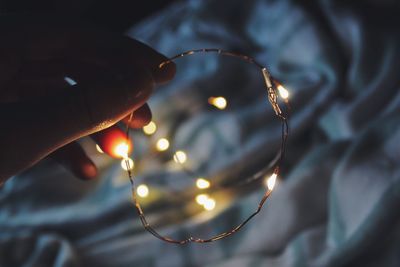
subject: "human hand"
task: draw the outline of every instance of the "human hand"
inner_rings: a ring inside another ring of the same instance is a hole
[[[166,58],[144,44],[126,37],[104,32],[76,23],[71,23],[57,19],[20,18],[3,15],[0,19],[0,33],[2,37],[0,44],[0,119],[2,123],[0,134],[0,185],[13,175],[33,165],[45,157],[50,156],[63,164],[80,178],[93,178],[96,174],[96,167],[75,140],[88,135],[104,139],[110,134],[124,134],[114,124],[122,120],[127,124],[127,116],[132,112],[135,112],[129,127],[143,127],[151,118],[150,108],[145,104],[151,94],[154,84],[166,82],[174,77],[175,67],[172,63],[162,68],[158,67]],[[78,82],[73,87],[65,81],[66,77]]]

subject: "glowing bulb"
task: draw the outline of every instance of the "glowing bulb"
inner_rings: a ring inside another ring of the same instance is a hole
[[[221,110],[225,109],[227,105],[227,101],[224,97],[220,96],[218,97],[211,97],[208,99],[208,103],[212,105]]]
[[[282,98],[283,99],[287,99],[289,97],[289,93],[287,89],[285,89],[282,85],[278,85],[277,88],[279,93]]]
[[[210,198],[208,198],[203,205],[204,209],[205,209],[209,211],[213,210],[214,209],[216,205],[216,201],[214,199]]]
[[[129,165],[129,170],[132,170],[134,167],[134,161],[130,158],[126,158],[128,159],[124,159],[121,161],[121,166],[123,170],[127,171],[128,169],[128,167]],[[127,163],[126,160],[128,160],[128,165],[127,167]]]
[[[165,138],[162,138],[158,140],[156,144],[156,147],[158,151],[164,151],[168,149],[170,144],[169,145],[169,141]]]
[[[200,194],[196,196],[196,201],[199,205],[203,205],[205,204],[209,197],[207,194]]]
[[[210,182],[207,180],[203,178],[198,178],[196,181],[196,186],[200,189],[205,189],[210,187]]]
[[[156,124],[152,121],[150,123],[143,127],[143,132],[147,135],[151,135],[155,133],[157,129],[157,128]]]
[[[96,149],[99,153],[103,154],[104,153],[102,149],[101,149],[99,145],[96,144]]]
[[[274,187],[276,182],[277,174],[275,173],[273,173],[270,177],[266,179],[266,183],[267,187],[270,191],[272,191]]]
[[[174,155],[174,157],[173,158],[176,163],[180,163],[182,164],[186,162],[187,158],[187,156],[185,152],[181,151],[177,151]]]
[[[115,154],[125,159],[126,158],[128,157],[129,149],[129,145],[125,143],[121,143],[117,145],[114,150]]]
[[[136,191],[138,195],[139,196],[143,198],[147,197],[149,194],[149,189],[146,185],[142,184],[138,186]]]

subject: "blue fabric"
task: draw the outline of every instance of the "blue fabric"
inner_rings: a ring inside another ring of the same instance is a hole
[[[315,5],[295,3],[291,1],[240,1],[181,1],[130,30],[128,35],[142,40],[169,56],[190,49],[213,47],[240,50],[266,64],[272,73],[290,89],[293,113],[290,121],[291,133],[284,175],[263,211],[241,232],[231,238],[203,246],[194,244],[182,247],[163,243],[143,230],[130,199],[130,188],[125,174],[117,163],[93,153],[101,167],[101,176],[97,181],[81,182],[51,162],[44,162],[7,182],[0,190],[0,266],[276,266],[381,266],[400,267],[399,249],[400,245],[399,211],[400,195],[400,95],[399,90],[400,40],[397,3],[387,1],[369,1],[362,4],[352,4],[345,1],[319,1]],[[226,117],[205,114],[179,127],[174,141],[191,144],[188,149],[196,149],[212,128],[211,136],[230,153],[217,156],[208,168],[210,176],[215,172],[229,175],[235,170],[225,167],[247,153],[255,155],[242,165],[263,162],[274,154],[272,148],[279,140],[279,127],[267,124],[273,117],[273,111],[263,109],[262,101],[242,104],[243,108]],[[159,225],[162,232],[181,238],[194,231],[206,236],[217,233],[239,222],[255,208],[262,188],[240,196],[208,218],[201,220],[187,216],[171,219],[178,212],[167,203],[160,207],[147,207],[152,221]],[[151,102],[156,119],[165,121],[165,127],[172,127],[176,117],[191,106],[196,100],[189,87],[170,86],[156,93]],[[218,69],[211,61],[181,69],[176,84],[193,84]],[[161,170],[138,179],[161,181],[158,188],[174,188],[177,177]],[[252,79],[244,74],[234,73],[249,79],[243,93],[252,91]],[[137,151],[144,153],[145,140],[137,137]],[[204,148],[203,162],[210,161],[213,150]],[[184,101],[174,102],[174,96],[179,95]],[[93,152],[93,143],[85,143]],[[159,202],[166,196],[155,196]]]

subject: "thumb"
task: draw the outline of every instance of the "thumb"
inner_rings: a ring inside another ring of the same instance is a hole
[[[2,104],[0,115],[4,127],[0,134],[0,144],[2,148],[0,155],[0,179],[9,177],[17,172],[34,164],[58,148],[81,137],[106,128],[114,124],[141,106],[146,102],[152,91],[154,84],[152,76],[146,70],[137,70],[127,77],[119,77],[112,81],[104,75],[88,83],[80,83],[65,90],[42,98],[36,101],[30,101],[22,103]]]

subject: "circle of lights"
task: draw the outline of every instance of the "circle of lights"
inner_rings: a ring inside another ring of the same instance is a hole
[[[196,238],[191,236],[185,239],[177,240],[160,234],[148,223],[140,204],[136,196],[135,186],[131,163],[128,156],[124,157],[127,172],[131,185],[134,204],[142,224],[145,229],[155,237],[165,242],[183,245],[191,242],[198,243],[205,243],[217,241],[232,235],[239,231],[254,217],[260,212],[264,204],[272,192],[280,172],[280,166],[284,158],[286,147],[286,143],[289,132],[288,119],[288,115],[284,113],[278,103],[278,97],[282,99],[288,110],[290,109],[288,100],[289,92],[271,76],[267,68],[260,64],[251,57],[241,54],[220,49],[199,49],[186,51],[170,58],[159,65],[160,68],[182,57],[200,53],[216,53],[223,56],[234,57],[252,64],[258,67],[262,74],[264,81],[268,99],[276,116],[281,122],[281,144],[278,152],[274,160],[267,167],[245,180],[247,182],[265,177],[266,190],[258,205],[256,210],[251,214],[241,223],[232,229],[222,233],[206,239]],[[216,204],[215,200],[205,194],[201,194],[196,197],[196,202],[204,206],[205,210],[213,210]],[[208,99],[209,103],[219,109],[223,109],[228,105],[222,97]],[[164,151],[168,149],[169,143],[167,139],[163,138],[157,142],[157,150]],[[209,187],[210,183],[202,177],[197,180],[197,185],[199,189],[204,189]],[[187,158],[182,153],[178,153],[178,157],[175,153],[175,161],[180,162],[182,158]],[[129,139],[129,126],[126,127],[126,138]],[[143,191],[148,195],[148,190],[143,190],[143,185],[140,185]],[[132,112],[128,121],[132,120],[133,114]],[[150,135],[154,131],[149,131]],[[270,173],[271,168],[274,171]]]

